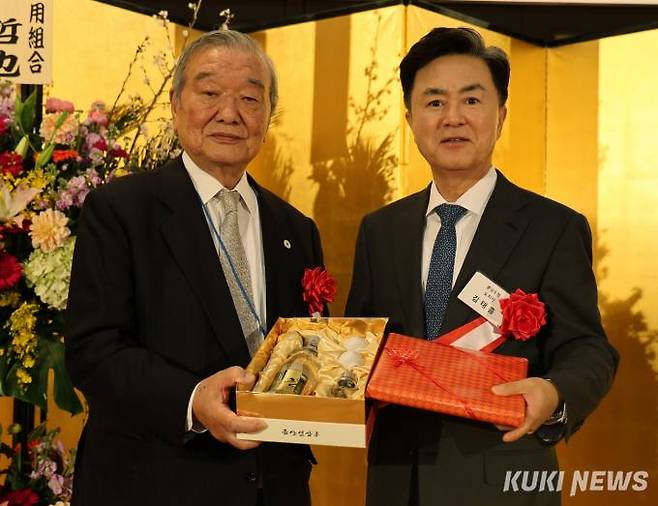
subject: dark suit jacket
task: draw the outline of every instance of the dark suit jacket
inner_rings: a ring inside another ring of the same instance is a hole
[[[441,332],[446,333],[479,316],[456,297],[477,270],[510,292],[518,288],[537,293],[547,307],[548,323],[537,336],[525,342],[509,339],[495,353],[524,357],[529,360],[529,375],[551,377],[565,401],[568,411],[567,437],[579,427],[609,389],[616,370],[619,355],[607,342],[597,307],[597,289],[591,266],[591,234],[585,218],[567,207],[515,186],[499,172],[497,183],[485,210],[450,297]],[[506,470],[550,470],[558,468],[554,452],[533,436],[508,444],[501,442],[502,433],[491,425],[397,406],[387,406],[379,413],[369,455],[368,505],[407,506],[411,483],[418,483],[420,505],[487,504],[556,504],[559,500],[558,494],[518,492],[502,494]],[[365,217],[358,236],[352,285],[346,308],[346,315],[390,316],[390,330],[412,336],[424,336],[424,321],[421,281],[421,253],[429,188],[385,207]],[[418,476],[411,481],[412,470]]]
[[[97,189],[87,197],[80,220],[69,295],[66,340],[66,358],[70,376],[89,402],[89,417],[79,443],[73,504],[86,506],[147,505],[256,505],[257,487],[262,486],[268,504],[309,504],[308,480],[313,456],[307,446],[266,444],[253,451],[240,451],[214,440],[208,433],[190,438],[184,431],[188,402],[194,386],[205,377],[233,365],[246,366],[250,358],[235,309],[195,188],[179,158],[155,171],[123,178]],[[301,279],[305,268],[323,264],[319,234],[313,221],[250,179],[258,197],[266,274],[268,329],[279,316],[304,316],[308,314],[302,299]],[[286,239],[293,247],[283,246]]]

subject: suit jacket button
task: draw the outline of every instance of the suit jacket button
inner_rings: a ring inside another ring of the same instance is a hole
[[[256,483],[257,479],[257,474],[253,472],[250,472],[245,475],[245,478],[248,483]]]

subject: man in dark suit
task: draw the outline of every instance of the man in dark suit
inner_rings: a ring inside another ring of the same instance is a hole
[[[67,366],[72,378],[89,402],[89,417],[80,440],[72,504],[82,506],[123,505],[310,505],[308,482],[313,456],[305,445],[262,444],[236,439],[236,433],[262,430],[262,421],[237,415],[231,406],[233,386],[255,380],[243,369],[278,316],[306,316],[301,284],[304,269],[323,264],[319,234],[313,221],[259,185],[244,172],[262,145],[277,97],[276,77],[270,60],[250,37],[231,30],[206,34],[184,50],[174,76],[171,98],[174,124],[184,151],[181,157],[154,171],[119,179],[89,194],[81,215],[70,288],[66,342]]]
[[[537,294],[547,307],[548,321],[536,336],[526,341],[509,339],[494,352],[529,359],[529,378],[493,387],[497,395],[522,394],[526,402],[526,419],[521,427],[514,429],[392,405],[380,409],[370,447],[367,502],[370,506],[513,504],[559,504],[557,465],[553,444],[577,430],[611,386],[618,360],[617,352],[608,344],[597,307],[597,289],[591,266],[591,237],[586,218],[565,206],[515,186],[492,166],[492,154],[505,119],[510,64],[500,48],[486,47],[478,33],[469,29],[436,28],[415,44],[401,62],[400,71],[408,121],[420,152],[432,167],[433,183],[427,188],[364,217],[357,241],[353,280],[346,311],[347,315],[389,315],[390,330],[431,340],[480,316],[457,297],[477,271],[510,293],[518,289]],[[509,472],[528,471],[526,487]]]

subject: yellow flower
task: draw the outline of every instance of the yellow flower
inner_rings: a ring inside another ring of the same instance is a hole
[[[10,316],[4,327],[9,330],[9,334],[12,338],[11,344],[6,350],[9,359],[14,359],[21,362],[22,367],[17,370],[16,374],[20,388],[24,388],[28,384],[33,381],[27,370],[35,366],[36,362],[35,354],[38,346],[38,338],[34,332],[36,324],[36,318],[35,314],[40,307],[35,303],[31,303],[23,302]],[[5,353],[5,349],[0,348],[3,356]]]
[[[24,385],[28,384],[32,382],[32,378],[24,369],[20,368],[19,368],[16,373],[17,378],[19,382],[20,383]]]
[[[8,291],[0,293],[0,307],[17,307],[20,301],[20,294],[16,291]]]
[[[24,349],[29,345],[31,336],[29,332],[20,332],[16,334],[15,333],[12,343],[15,349],[19,352]]]
[[[24,178],[25,182],[32,188],[43,189],[50,183],[54,180],[54,175],[44,172],[43,168],[39,168],[31,171],[28,176]]]
[[[36,324],[36,318],[34,314],[39,307],[33,303],[23,303],[20,307],[13,312],[5,325],[12,337],[12,341],[13,353],[21,358],[25,358],[34,352],[37,345],[38,339],[33,331]]]
[[[70,235],[70,231],[67,226],[68,219],[62,212],[52,209],[48,209],[35,216],[30,227],[30,235],[32,238],[32,243],[33,247],[41,249],[45,254],[53,251],[62,245],[64,239]]]
[[[24,302],[19,308],[12,313],[6,325],[12,334],[17,334],[26,331],[30,332],[34,328],[36,321],[34,314],[38,309],[38,305],[35,303],[30,303]]]
[[[24,358],[28,356],[35,351],[37,344],[37,336],[33,333],[29,331],[25,331],[14,335],[12,342],[13,352],[20,357]]]
[[[128,171],[127,171],[123,168],[118,168],[113,172],[113,176],[116,178],[122,177],[128,175]]]
[[[5,352],[5,348],[0,348],[0,357],[4,356]]]

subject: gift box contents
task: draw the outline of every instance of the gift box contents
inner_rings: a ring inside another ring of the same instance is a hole
[[[383,318],[280,318],[268,335],[246,369],[257,376],[257,381],[251,389],[239,384],[237,391],[237,407],[239,415],[264,417],[267,427],[264,431],[254,434],[238,434],[240,439],[362,447],[366,446],[366,422],[365,393],[368,380],[383,334],[387,319]]]
[[[367,388],[368,397],[382,401],[516,428],[523,423],[525,412],[525,403],[522,395],[498,396],[490,392],[493,385],[519,380],[527,376],[528,363],[526,359],[471,350],[440,344],[435,342],[390,333]]]

